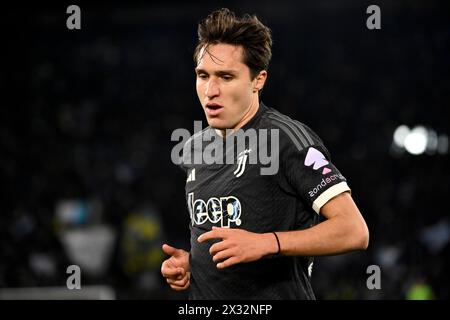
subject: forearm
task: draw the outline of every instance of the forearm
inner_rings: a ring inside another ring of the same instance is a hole
[[[317,256],[324,255],[331,255],[356,250],[366,249],[367,245],[367,239],[366,235],[367,231],[365,223],[350,221],[344,216],[336,216],[317,225],[308,229],[302,230],[283,232],[277,232],[280,244],[280,254],[285,255]],[[275,243],[276,245],[276,240],[274,236]]]

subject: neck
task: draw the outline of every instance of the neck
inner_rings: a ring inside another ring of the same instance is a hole
[[[225,137],[235,132],[241,128],[251,120],[256,114],[259,108],[259,98],[257,93],[256,93],[244,115],[241,119],[233,128],[221,129],[216,129],[217,134],[221,136],[221,137]]]

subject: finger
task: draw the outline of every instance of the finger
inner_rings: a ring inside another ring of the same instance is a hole
[[[200,243],[210,239],[214,239],[215,237],[215,232],[213,231],[209,231],[207,232],[206,232],[200,235],[197,239],[198,242]]]
[[[184,268],[178,268],[178,275],[175,277],[179,280],[182,279],[186,276],[186,272]]]
[[[164,277],[176,278],[180,276],[180,275],[184,275],[185,272],[183,268],[177,268],[168,266],[163,264],[161,271]]]
[[[212,257],[214,258],[212,258],[214,262],[218,262],[224,260],[233,256],[233,250],[229,249],[227,249],[219,252]]]
[[[239,259],[233,256],[226,260],[217,264],[217,268],[219,269],[223,269],[239,263],[240,262]]]
[[[186,290],[190,285],[190,281],[188,281],[185,286],[181,287],[180,286],[170,285],[170,286],[173,290],[178,291]]]
[[[223,241],[218,242],[214,244],[211,246],[209,251],[211,255],[212,256],[213,256],[219,252],[228,248],[229,247],[229,243],[227,241],[223,240]]]
[[[173,290],[180,291],[187,289],[190,285],[190,272],[187,272],[186,275],[187,281],[184,286],[174,285],[176,284],[170,284],[170,286]]]
[[[182,287],[183,285],[184,287],[189,280],[189,278],[188,277],[184,277],[183,279],[176,280],[167,278],[166,280],[168,284]]]
[[[225,235],[224,234],[224,229],[220,228],[217,228],[213,227],[213,230],[206,232],[199,236],[197,240],[201,243],[202,242],[213,239],[223,239]]]
[[[166,244],[163,244],[162,249],[165,254],[172,256],[176,256],[178,253],[178,249]]]
[[[181,287],[184,287],[189,280],[189,278],[190,277],[186,276],[184,278],[177,280],[167,278],[166,280],[168,284]]]
[[[234,230],[239,230],[238,228],[224,227],[222,227],[212,226],[212,230],[215,230],[227,233],[228,232],[230,232]]]

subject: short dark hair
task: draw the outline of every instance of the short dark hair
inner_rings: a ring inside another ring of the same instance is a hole
[[[243,47],[243,63],[249,67],[252,80],[256,77],[260,71],[267,70],[272,56],[272,41],[271,32],[269,28],[259,21],[255,15],[251,16],[246,13],[242,18],[236,17],[235,13],[226,8],[222,8],[211,13],[203,20],[198,24],[198,43],[194,53],[194,61],[198,65],[199,54],[202,48],[214,44],[222,43],[235,45]]]

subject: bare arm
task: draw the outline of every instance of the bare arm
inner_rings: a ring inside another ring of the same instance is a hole
[[[369,234],[367,226],[360,212],[349,193],[344,192],[327,202],[321,209],[321,214],[325,216],[327,220],[313,227],[304,230],[281,232],[276,232],[279,238],[282,255],[316,256],[337,254],[355,250],[363,250],[367,248],[369,239]],[[212,230],[201,235],[197,241],[202,242],[213,239],[223,240],[211,246],[210,253],[218,268],[224,268],[239,263],[255,261],[266,255],[277,253],[278,247],[275,236],[271,233],[258,234],[239,229],[217,228],[213,226]]]
[[[338,195],[326,203],[321,209],[320,213],[328,219],[313,227],[303,230],[284,232],[277,232],[280,242],[281,254],[286,255],[296,255],[315,256],[337,254],[355,250],[366,250],[369,240],[369,234],[367,226],[359,210],[348,192],[345,192]]]

